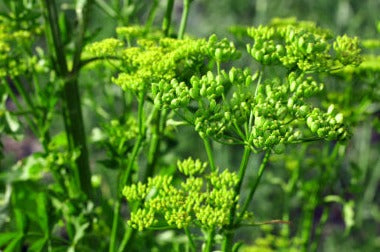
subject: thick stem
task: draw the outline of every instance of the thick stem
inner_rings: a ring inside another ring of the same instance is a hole
[[[210,164],[210,168],[212,172],[216,171],[216,168],[214,159],[212,149],[210,142],[207,138],[208,137],[202,137],[202,139],[204,143],[205,148],[208,158]]]
[[[264,157],[259,168],[257,176],[255,181],[249,192],[249,193],[241,209],[241,212],[238,220],[237,223],[241,221],[250,204],[258,186],[261,180],[261,178],[263,174],[269,160],[270,155],[270,151],[267,151],[264,155]]]
[[[229,221],[229,225],[226,229],[225,231],[225,235],[222,246],[222,251],[227,252],[231,251],[232,249],[233,244],[234,232],[233,230],[235,225],[235,214],[236,210],[237,202],[235,202],[232,207],[230,212]],[[249,147],[245,146],[244,148],[244,152],[242,160],[239,168],[238,181],[238,182],[234,190],[235,191],[235,195],[239,195],[247,166],[251,152]]]
[[[46,18],[52,39],[50,40],[52,49],[55,53],[56,62],[57,62],[56,70],[58,74],[64,81],[63,99],[65,111],[63,117],[67,116],[65,124],[68,141],[73,143],[70,150],[80,149],[80,154],[76,161],[76,172],[80,189],[86,194],[89,199],[93,198],[93,192],[91,184],[91,176],[86,139],[84,123],[82,113],[81,106],[78,83],[78,74],[75,67],[73,73],[68,73],[68,67],[60,32],[58,25],[58,13],[55,0],[44,0],[44,6],[46,10]],[[79,67],[79,61],[82,45],[77,42],[75,51],[74,60],[74,67],[78,65]],[[84,36],[85,28],[83,20],[82,23],[78,40]],[[88,1],[84,9],[87,9],[91,1]],[[86,14],[82,13],[81,19],[85,18]]]
[[[172,13],[174,5],[174,0],[168,0],[167,5],[167,6],[165,14],[162,25],[162,29],[164,33],[165,36],[168,36],[169,34],[171,22],[172,17]]]
[[[45,10],[46,8],[46,13],[45,17],[46,21],[46,30],[50,32],[48,39],[48,43],[50,46],[51,51],[55,54],[55,60],[57,64],[54,65],[59,76],[63,77],[67,75],[68,70],[67,63],[65,56],[64,47],[62,41],[61,36],[58,25],[58,13],[55,0],[44,0],[43,3]]]
[[[80,155],[76,160],[77,170],[78,168],[79,183],[81,190],[90,198],[92,198],[91,172],[90,169],[86,137],[83,118],[82,114],[80,98],[77,78],[73,79],[65,82],[64,89],[64,101],[66,105],[67,112],[68,118],[68,128],[70,133],[70,137],[75,149],[80,149]]]
[[[179,29],[178,35],[178,39],[183,39],[184,34],[186,29],[189,12],[190,4],[192,0],[184,0],[183,9],[180,26]]]

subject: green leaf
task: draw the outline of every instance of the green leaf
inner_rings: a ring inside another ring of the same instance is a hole
[[[39,225],[44,232],[45,234],[49,234],[49,217],[48,212],[49,214],[48,207],[48,202],[47,197],[45,193],[38,193],[36,196],[37,211],[36,215],[37,219],[35,220]]]
[[[0,180],[7,181],[5,182],[11,183],[16,181],[37,180],[41,179],[43,175],[46,170],[46,161],[42,153],[35,153],[16,163],[11,169],[11,170],[6,173],[0,174]]]
[[[48,238],[49,237],[45,236],[41,238],[32,243],[31,246],[30,246],[28,251],[37,251],[35,252],[43,251],[43,249],[45,246],[48,240]]]
[[[5,245],[11,240],[20,235],[20,233],[18,232],[4,232],[6,233],[1,233],[0,236],[0,247],[3,247]]]
[[[338,203],[344,204],[344,201],[340,196],[336,195],[328,195],[324,197],[324,201],[327,203],[333,203],[331,202]]]
[[[15,132],[19,130],[20,126],[20,125],[16,117],[12,115],[9,111],[6,111],[5,113],[5,117],[8,124],[8,126],[11,131],[11,132]]]
[[[355,224],[354,217],[355,219],[354,206],[355,204],[353,200],[350,200],[343,205],[343,210],[344,220],[346,227],[345,231],[345,235],[348,235],[351,229],[354,225]]]
[[[20,250],[16,248],[20,246],[21,246],[21,242],[23,238],[23,234],[18,233],[18,234],[9,244],[5,249],[4,252],[11,252],[18,251]]]
[[[67,145],[67,136],[65,132],[63,131],[62,131],[53,137],[52,138],[49,144],[49,148],[53,148],[54,149],[60,147],[66,147]]]

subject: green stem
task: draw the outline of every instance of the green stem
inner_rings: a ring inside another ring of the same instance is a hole
[[[165,14],[162,25],[162,29],[164,33],[165,36],[168,36],[169,34],[171,22],[172,17],[172,13],[174,5],[174,0],[168,0],[167,5],[167,6]]]
[[[138,102],[138,121],[139,133],[138,137],[131,154],[128,160],[127,167],[125,170],[121,170],[118,188],[118,199],[119,203],[115,205],[115,211],[113,225],[116,225],[111,228],[117,230],[117,226],[119,222],[120,218],[120,208],[122,197],[122,192],[123,188],[130,180],[130,176],[136,159],[142,147],[142,145],[145,139],[146,131],[144,115],[145,91],[139,93]],[[129,227],[125,233],[125,234],[122,242],[120,246],[118,251],[124,251],[126,247],[131,240],[130,238],[133,237],[135,230]],[[115,246],[116,242],[116,236],[117,232],[116,231],[112,233],[110,245],[111,250],[111,245]],[[113,246],[113,251],[115,251],[115,247]]]
[[[147,166],[144,174],[141,180],[144,184],[146,182],[147,178],[152,176],[154,172],[154,169],[156,165],[158,157],[161,136],[161,132],[160,130],[162,121],[166,121],[166,113],[165,111],[161,111],[155,108],[152,113],[152,115],[153,123],[151,127],[152,135],[150,142],[150,144],[147,159]]]
[[[205,246],[203,250],[203,252],[212,252],[213,248],[215,233],[215,228],[212,228],[208,231],[207,238]]]
[[[284,205],[283,218],[281,218],[285,221],[289,221],[290,213],[290,204],[289,206],[291,196],[293,195],[294,190],[296,186],[296,183],[299,177],[299,169],[298,167],[293,170],[291,179],[285,187],[284,190]],[[289,239],[290,234],[290,230],[289,225],[285,225],[282,229],[282,235],[284,238]],[[300,155],[303,156],[304,152]]]
[[[118,252],[125,252],[127,247],[128,249],[130,243],[133,239],[136,234],[136,229],[131,228],[127,228],[127,229],[123,238],[120,246],[118,250]]]
[[[184,228],[185,232],[185,233],[188,239],[189,245],[191,251],[194,252],[196,251],[196,246],[192,237],[192,235],[188,227],[186,227]]]
[[[91,6],[92,3],[93,5],[93,0],[87,0],[87,1],[84,5],[80,10],[77,10],[78,22],[78,27],[77,36],[75,36],[75,47],[73,59],[73,64],[72,73],[75,74],[79,72],[80,71],[81,57],[82,52],[84,44],[84,39],[88,21],[89,14],[89,10]]]
[[[216,168],[214,158],[213,156],[212,149],[210,142],[207,137],[202,137],[202,139],[204,143],[205,148],[208,158],[210,164],[210,168],[212,172],[216,171]]]
[[[12,80],[21,96],[22,97],[29,108],[30,109],[32,110],[34,115],[36,115],[36,112],[35,107],[29,94],[25,89],[24,87],[17,78],[13,78]]]
[[[178,39],[183,39],[184,34],[186,29],[189,12],[190,4],[192,0],[184,0],[183,9],[180,26],[179,29],[178,35]]]
[[[51,50],[55,55],[55,59],[57,64],[53,64],[56,68],[57,73],[61,76],[66,76],[68,71],[66,58],[65,57],[64,47],[62,41],[61,36],[58,25],[58,17],[56,4],[55,0],[44,0],[43,5],[46,10],[45,16],[46,22],[46,31],[49,31],[50,33],[48,37],[48,42],[51,48]]]
[[[324,207],[322,211],[323,211],[319,223],[316,228],[315,234],[315,238],[312,243],[310,251],[315,252],[318,250],[318,246],[320,243],[320,241],[323,229],[328,219],[329,215],[329,211],[328,207]]]
[[[91,176],[84,124],[81,107],[80,97],[78,83],[78,76],[80,57],[82,46],[82,42],[85,29],[85,23],[86,13],[82,13],[80,19],[84,19],[80,23],[78,38],[76,42],[76,46],[74,55],[73,70],[72,74],[68,72],[68,67],[60,32],[58,25],[58,13],[55,0],[47,0],[43,1],[46,12],[45,16],[52,39],[50,40],[51,50],[55,52],[55,59],[57,63],[56,70],[58,74],[64,81],[64,85],[63,100],[65,109],[64,114],[66,131],[69,143],[72,142],[71,150],[80,149],[80,154],[76,161],[76,172],[79,185],[82,191],[91,199],[93,198],[93,192],[91,182]],[[89,4],[93,1],[88,1],[82,10],[88,10]]]
[[[111,233],[110,243],[109,252],[113,252],[116,251],[116,244],[117,244],[116,240],[119,222],[120,222],[120,213],[121,205],[121,201],[118,196],[115,202],[113,218]],[[119,169],[122,170],[124,169],[124,160],[120,160],[120,165]]]
[[[159,1],[157,0],[153,0],[153,4],[150,10],[147,21],[145,27],[146,32],[149,32],[153,24],[156,14],[158,6]]]
[[[314,194],[310,196],[310,202],[305,206],[304,211],[305,213],[303,218],[304,220],[302,224],[301,239],[302,248],[301,249],[302,252],[306,252],[309,251],[309,242],[311,237],[313,222],[313,218],[314,212],[316,205],[314,202],[317,200],[316,197],[316,191]]]
[[[66,105],[68,112],[68,118],[70,135],[75,149],[80,149],[80,154],[76,161],[78,172],[79,178],[79,182],[81,190],[91,199],[92,197],[91,173],[90,169],[87,144],[83,118],[82,114],[80,96],[79,91],[78,82],[77,78],[71,80],[66,82],[64,88],[64,97]]]
[[[231,251],[232,249],[234,234],[233,230],[235,225],[235,215],[237,203],[235,201],[231,209],[229,219],[229,225],[226,229],[225,231],[225,235],[222,246],[222,251],[227,252]],[[239,168],[238,181],[237,185],[235,187],[234,192],[235,190],[235,195],[239,195],[241,190],[241,188],[245,173],[248,163],[251,151],[249,147],[245,145],[244,150],[244,152],[242,160]]]
[[[138,107],[138,121],[139,133],[138,137],[131,154],[128,161],[127,168],[126,170],[122,171],[120,178],[120,182],[118,190],[119,194],[120,199],[122,195],[121,195],[123,187],[128,183],[134,164],[135,161],[142,146],[143,142],[145,139],[146,131],[144,121],[144,105],[145,101],[144,96],[145,98],[145,92],[141,92],[139,96]]]
[[[233,124],[235,128],[236,132],[240,137],[243,141],[244,139],[245,141],[246,137],[243,132],[242,132],[240,128],[235,121],[234,123],[233,121]]]
[[[126,172],[122,174],[120,179],[120,183],[118,187],[118,195],[117,202],[114,207],[113,225],[112,228],[110,243],[110,247],[109,251],[111,252],[116,251],[116,245],[117,233],[118,225],[120,221],[120,210],[122,198],[122,190],[123,186],[125,186],[129,180],[129,179],[134,162],[139,152],[142,145],[143,139],[142,137],[139,137],[135,145],[130,158],[128,161],[128,164]],[[124,251],[124,249],[119,249],[119,251]],[[128,231],[129,229],[126,230]],[[123,246],[122,244],[121,247]]]
[[[266,153],[265,151],[264,157],[259,168],[257,176],[255,181],[249,192],[249,193],[243,205],[242,204],[241,212],[237,221],[238,224],[242,219],[250,204],[258,186],[261,180],[261,178],[269,160],[270,154],[272,152],[268,151]]]
[[[310,251],[310,240],[312,236],[313,230],[314,212],[319,203],[323,201],[321,198],[322,197],[321,192],[326,185],[329,181],[335,181],[336,173],[334,175],[336,165],[339,161],[338,157],[340,145],[339,143],[335,143],[333,149],[329,155],[329,146],[326,146],[323,151],[321,160],[327,160],[327,163],[325,163],[325,169],[323,172],[321,168],[321,174],[319,175],[317,187],[309,197],[308,203],[306,205],[304,209],[305,214],[304,214],[302,226],[301,236],[302,252]]]

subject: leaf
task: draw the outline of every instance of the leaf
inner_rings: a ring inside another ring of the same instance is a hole
[[[6,233],[1,233],[0,236],[0,247],[2,247],[7,244],[10,240],[14,239],[15,237],[20,235],[20,233],[16,232],[4,232]]]
[[[15,132],[19,130],[20,126],[20,125],[16,117],[12,115],[9,111],[6,111],[5,113],[5,117],[8,124],[8,126],[11,131],[11,132]]]
[[[74,246],[85,236],[86,232],[85,233],[86,229],[91,225],[87,222],[82,224],[80,224],[77,222],[74,223],[75,227],[75,235],[73,240],[73,244]]]
[[[324,197],[324,201],[327,203],[331,203],[333,202],[337,203],[344,204],[344,201],[340,196],[336,195],[328,195]]]
[[[33,244],[29,247],[28,251],[37,251],[35,252],[43,251],[43,249],[45,246],[48,240],[48,238],[49,237],[45,236],[43,237],[32,243]]]
[[[37,219],[35,220],[39,225],[44,232],[45,234],[49,234],[50,230],[49,229],[49,217],[48,212],[49,214],[48,207],[48,202],[47,197],[45,193],[38,193],[35,199],[36,199],[37,209],[36,215]]]
[[[20,251],[16,248],[21,245],[21,242],[23,238],[23,234],[18,233],[18,234],[9,244],[5,249],[4,252],[9,252]]]
[[[68,145],[67,142],[67,137],[65,132],[63,131],[62,131],[53,137],[52,138],[49,144],[49,149],[50,147],[55,149],[59,147],[66,147]]]
[[[12,183],[17,181],[36,180],[41,179],[46,170],[46,161],[42,153],[35,153],[31,155],[16,163],[11,169],[11,170],[6,173],[0,174],[0,180],[7,181],[5,182]]]
[[[347,201],[349,202],[344,203],[343,208],[344,221],[346,226],[345,233],[345,235],[348,235],[351,229],[354,225],[355,223],[354,219],[355,217],[354,208],[354,204],[355,204],[353,200]]]
[[[241,248],[244,243],[242,242],[238,242],[234,244],[232,250],[232,252],[238,252],[240,248]]]
[[[23,233],[26,228],[27,220],[24,212],[19,209],[15,208],[14,211],[14,216],[16,224],[17,230],[22,233]]]

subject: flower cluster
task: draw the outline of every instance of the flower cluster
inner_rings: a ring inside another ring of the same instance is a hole
[[[202,163],[199,159],[195,160],[194,160],[190,157],[187,159],[182,161],[178,160],[177,164],[178,170],[182,173],[187,176],[192,176],[198,173],[203,173],[207,166],[207,163]]]
[[[133,25],[135,26],[118,27],[116,28],[116,32],[119,37],[128,39],[135,38],[139,38],[145,35],[145,29],[143,26]]]
[[[29,44],[31,33],[25,30],[20,30],[14,31],[4,24],[0,24],[0,78],[10,75],[11,76],[17,76],[28,71],[29,69],[34,68],[37,62],[37,57],[26,57],[24,54],[24,48],[30,46]]]
[[[169,38],[141,39],[137,40],[137,46],[127,48],[119,51],[121,61],[120,68],[124,70],[112,81],[125,89],[135,92],[145,92],[157,108],[170,109],[195,128],[201,137],[210,137],[219,140],[248,145],[255,152],[271,149],[281,152],[285,144],[301,142],[306,136],[315,139],[345,139],[349,134],[344,124],[342,115],[334,110],[324,111],[308,100],[323,90],[324,84],[320,82],[318,73],[329,73],[344,66],[360,64],[358,39],[345,36],[339,37],[333,42],[329,31],[318,28],[313,23],[307,22],[296,23],[293,19],[283,21],[275,19],[271,25],[247,28],[245,33],[253,39],[253,45],[247,45],[248,53],[262,65],[280,65],[286,69],[286,74],[282,73],[268,78],[265,71],[260,70],[253,75],[249,69],[236,68],[222,69],[221,63],[238,58],[240,54],[236,49],[233,43],[226,39],[218,40],[214,34],[208,40],[187,38],[179,40]],[[212,68],[215,62],[216,69]]]
[[[324,72],[348,65],[358,65],[361,60],[359,56],[360,51],[357,37],[353,38],[346,36],[337,37],[333,44],[334,54],[331,53],[331,43],[329,42],[330,36],[329,32],[319,29],[308,23],[299,25],[287,24],[285,25],[280,22],[275,22],[271,25],[266,26],[252,27],[247,29],[247,34],[255,40],[253,45],[248,44],[247,49],[254,59],[265,65],[276,64],[280,64],[289,69],[298,69],[309,72]]]
[[[118,54],[118,50],[120,50],[123,46],[123,42],[117,39],[113,38],[108,38],[98,42],[94,42],[93,44],[88,45],[85,49],[85,53],[87,53],[93,55],[97,57],[106,57],[115,56]]]
[[[132,213],[129,223],[132,227],[141,231],[148,228],[154,228],[163,223],[168,226],[175,227],[180,229],[192,225],[204,228],[214,227],[219,228],[229,224],[230,209],[236,202],[238,198],[234,191],[234,188],[238,182],[237,174],[225,170],[221,173],[216,171],[201,177],[195,177],[194,174],[201,174],[205,169],[207,164],[200,161],[190,158],[183,161],[178,161],[178,169],[185,175],[190,175],[178,187],[174,186],[172,181],[173,177],[169,176],[157,176],[153,178],[149,178],[146,184],[139,183],[126,186],[123,191],[123,194],[129,202],[143,202],[142,206]]]

